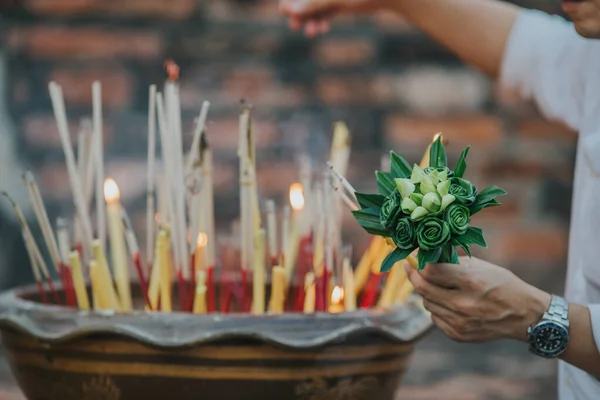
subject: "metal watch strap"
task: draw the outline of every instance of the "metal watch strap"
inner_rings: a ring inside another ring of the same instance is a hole
[[[563,298],[552,294],[550,305],[548,311],[544,315],[543,319],[549,319],[554,320],[568,327],[569,325],[568,315],[569,307],[568,302]]]

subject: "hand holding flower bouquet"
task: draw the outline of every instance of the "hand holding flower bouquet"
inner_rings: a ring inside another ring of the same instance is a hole
[[[404,159],[392,151],[390,172],[376,172],[379,194],[355,193],[361,209],[353,212],[358,223],[369,233],[392,239],[397,248],[387,256],[381,267],[382,272],[390,270],[395,263],[406,258],[418,248],[418,269],[423,269],[428,263],[458,263],[457,247],[461,247],[470,258],[470,245],[487,246],[480,228],[470,227],[470,217],[485,208],[500,205],[494,198],[507,193],[496,186],[491,186],[478,193],[476,187],[463,177],[466,170],[466,158],[470,147],[465,148],[461,154],[454,170],[448,169],[445,149],[439,136],[430,148],[430,166],[425,168],[414,165],[412,169]]]

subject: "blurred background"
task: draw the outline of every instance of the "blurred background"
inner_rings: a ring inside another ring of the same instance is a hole
[[[274,0],[0,0],[0,190],[8,190],[26,210],[30,207],[19,176],[25,168],[35,171],[52,218],[72,212],[69,183],[47,89],[48,81],[55,80],[63,87],[74,140],[81,117],[91,116],[91,82],[99,79],[103,84],[106,172],[120,183],[123,200],[141,233],[144,221],[148,85],[164,83],[163,61],[172,57],[181,67],[181,93],[188,143],[193,122],[203,100],[210,100],[208,136],[215,153],[215,188],[218,230],[227,231],[238,213],[237,120],[242,97],[253,104],[257,139],[260,195],[284,202],[290,184],[298,179],[297,157],[308,151],[316,166],[327,160],[334,121],[345,120],[353,136],[349,179],[360,192],[374,190],[373,170],[380,168],[381,155],[393,149],[416,163],[436,132],[443,131],[452,165],[465,145],[471,145],[468,176],[480,188],[494,183],[508,191],[502,207],[486,210],[476,222],[486,232],[489,248],[475,255],[511,269],[524,279],[548,291],[563,291],[576,134],[542,120],[534,106],[500,92],[495,84],[394,16],[338,19],[330,34],[313,40],[288,30]],[[529,355],[525,345],[505,342],[476,345],[455,344],[435,331],[417,348],[413,363],[398,398],[406,399],[555,399],[555,363]],[[0,208],[0,288],[5,289],[33,281],[15,218],[4,200]],[[358,256],[367,245],[365,232],[348,217],[344,234]],[[1,400],[20,398],[4,362],[0,371]],[[521,5],[558,13],[558,2],[547,0],[520,1]]]

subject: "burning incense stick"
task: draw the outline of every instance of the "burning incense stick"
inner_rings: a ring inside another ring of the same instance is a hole
[[[153,258],[154,238],[156,233],[155,224],[155,169],[156,147],[156,85],[151,85],[149,89],[148,140],[147,169],[147,183],[146,206],[146,265],[151,266]]]
[[[71,266],[74,288],[79,309],[84,310],[89,310],[90,306],[87,292],[83,275],[79,252],[75,251],[69,253],[69,265]]]
[[[180,304],[180,308],[184,309],[186,304],[185,287],[185,283],[183,280],[183,273],[181,270],[183,264],[181,260],[187,258],[185,235],[180,238],[181,231],[177,228],[179,220],[176,218],[177,208],[177,200],[178,190],[172,188],[165,190],[165,198],[167,205],[170,227],[169,235],[171,240],[171,247],[173,250],[174,260],[177,272],[178,286]],[[157,112],[161,142],[163,160],[166,168],[166,174],[170,177],[174,177],[178,175],[173,164],[177,162],[173,156],[172,144],[169,138],[167,121],[162,94],[157,92]],[[183,245],[183,254],[181,251]]]

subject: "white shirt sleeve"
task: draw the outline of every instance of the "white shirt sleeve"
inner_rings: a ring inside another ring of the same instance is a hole
[[[592,40],[584,39],[578,35],[572,24],[559,17],[532,10],[522,10],[519,15],[511,31],[501,66],[500,82],[503,87],[516,92],[525,99],[534,101],[543,115],[548,119],[563,122],[572,129],[579,130],[583,112],[586,75],[591,71],[590,58],[596,59],[592,53],[598,49]]]

